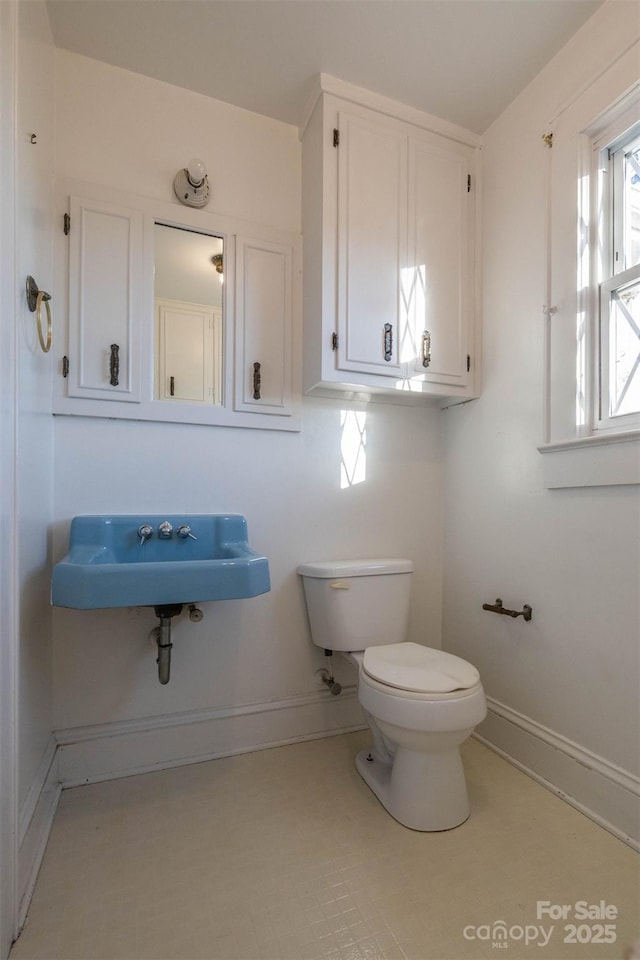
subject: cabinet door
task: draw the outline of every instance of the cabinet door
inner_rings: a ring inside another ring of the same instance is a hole
[[[469,165],[466,147],[445,146],[440,139],[412,139],[409,144],[409,266],[407,273],[408,309],[409,326],[406,341],[411,342],[412,376],[420,374],[423,381],[465,387],[468,377],[468,334],[473,304],[470,227],[473,223],[472,211],[473,199],[469,192]]]
[[[403,272],[406,266],[407,222],[407,136],[393,123],[364,110],[356,112],[341,110],[338,116],[339,142],[338,151],[338,279],[337,288],[338,340],[337,367],[342,370],[363,372],[398,378],[401,370],[400,336]]]
[[[220,403],[221,311],[211,306],[156,299],[157,399],[182,401],[205,404]]]
[[[293,249],[290,245],[269,241],[255,240],[238,236],[236,240],[236,332],[235,410],[287,416],[292,415],[292,361]]]
[[[71,196],[70,203],[71,224],[70,243],[69,331],[69,367],[68,396],[140,402],[140,376],[139,321],[141,308],[143,215],[140,211]]]

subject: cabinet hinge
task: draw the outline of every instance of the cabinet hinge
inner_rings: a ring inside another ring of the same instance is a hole
[[[63,220],[64,225],[63,227],[65,235],[69,235],[70,231],[70,225],[71,221],[69,213],[65,213],[64,216],[64,222]]]
[[[466,361],[466,366],[467,372],[469,372],[471,367],[471,358],[469,354],[467,354]]]
[[[467,192],[470,193],[471,191],[471,177],[470,173],[467,177]]]
[[[67,378],[69,374],[69,358],[65,355],[62,359],[62,374],[63,378]]]
[[[338,129],[334,127],[333,132],[333,144],[334,148],[338,148],[340,141],[340,133]]]
[[[338,348],[338,335],[335,331],[331,335],[331,349],[335,352]]]

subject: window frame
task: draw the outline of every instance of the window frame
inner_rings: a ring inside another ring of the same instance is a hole
[[[596,128],[585,132],[589,140],[591,158],[590,183],[594,184],[590,206],[591,228],[588,253],[590,294],[588,298],[590,335],[587,342],[591,380],[589,392],[591,399],[591,420],[589,434],[604,437],[640,430],[640,410],[629,414],[611,415],[610,354],[612,310],[611,305],[616,294],[640,281],[640,263],[627,268],[624,260],[616,259],[614,254],[624,249],[624,190],[623,185],[625,148],[640,137],[639,100],[635,101],[621,113],[613,107],[606,112]]]
[[[640,485],[640,429],[616,422],[614,429],[606,430],[599,417],[600,361],[600,307],[599,270],[603,253],[602,243],[610,236],[611,220],[603,220],[598,152],[618,139],[640,119],[640,90],[634,50],[625,57],[626,74],[606,71],[559,110],[541,139],[549,149],[546,170],[546,230],[547,256],[545,282],[543,345],[544,385],[542,419],[543,441],[537,448],[542,457],[542,485],[547,489]],[[571,236],[575,241],[572,251],[569,245]],[[623,76],[629,80],[625,90]]]

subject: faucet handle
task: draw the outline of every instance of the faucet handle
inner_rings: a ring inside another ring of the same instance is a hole
[[[178,537],[185,539],[189,538],[197,540],[197,537],[192,533],[189,525],[183,524],[178,528],[176,532]]]
[[[153,528],[148,524],[144,524],[139,526],[137,533],[140,539],[140,545],[142,546],[146,541],[152,537],[153,533]]]

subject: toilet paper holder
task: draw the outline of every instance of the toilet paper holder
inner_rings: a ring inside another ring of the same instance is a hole
[[[532,618],[532,607],[526,603],[521,611],[512,610],[504,607],[503,602],[499,597],[493,604],[484,603],[481,609],[515,618],[522,616],[525,621],[530,621]]]

